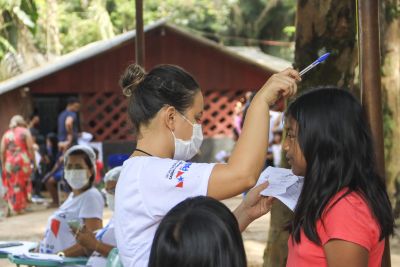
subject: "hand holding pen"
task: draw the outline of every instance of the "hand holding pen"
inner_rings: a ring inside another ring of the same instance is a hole
[[[301,71],[299,73],[300,76],[302,76],[309,71],[318,65],[323,62],[329,57],[330,53],[325,53],[325,54],[321,56],[315,61]]]

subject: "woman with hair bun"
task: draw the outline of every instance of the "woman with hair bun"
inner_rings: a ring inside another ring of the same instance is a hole
[[[292,69],[287,69],[277,74],[272,75],[255,96],[248,110],[242,132],[227,164],[194,163],[189,161],[198,152],[203,140],[201,121],[204,107],[204,99],[200,87],[193,77],[180,67],[172,65],[159,65],[146,74],[139,66],[134,64],[127,68],[120,81],[124,94],[129,97],[128,113],[137,139],[137,146],[131,157],[124,164],[116,190],[115,223],[115,230],[119,252],[124,266],[147,266],[152,242],[157,227],[162,219],[172,207],[189,197],[200,196],[208,196],[221,200],[235,196],[253,187],[256,183],[263,168],[268,145],[269,119],[269,108],[281,97],[289,97],[295,94],[297,90],[296,82],[301,81],[298,72]],[[257,191],[253,190],[251,196],[246,198],[236,210],[235,215],[242,231],[253,220],[267,212],[271,203],[270,199],[259,196]],[[265,188],[266,184],[260,185]]]

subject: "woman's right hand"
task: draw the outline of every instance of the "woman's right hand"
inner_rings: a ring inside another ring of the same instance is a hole
[[[95,250],[96,246],[96,245],[98,241],[93,233],[87,230],[85,226],[82,227],[82,228],[75,231],[75,238],[77,242],[78,243],[82,246],[93,251]]]
[[[257,94],[261,96],[265,100],[269,106],[273,105],[281,97],[290,97],[296,94],[297,90],[297,86],[296,82],[301,81],[301,77],[297,71],[291,68],[288,68],[283,71],[275,74],[270,77]]]

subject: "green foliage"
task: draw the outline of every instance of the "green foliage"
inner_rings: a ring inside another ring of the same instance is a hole
[[[110,15],[111,21],[115,28],[115,32],[118,33],[127,32],[125,31],[131,30],[135,28],[135,0],[108,0],[106,6],[107,9]]]
[[[29,29],[32,33],[35,33],[37,28],[36,27],[37,23],[38,15],[35,3],[33,0],[26,0],[14,1],[0,0],[0,8],[1,12],[0,19],[0,36],[3,40],[0,46],[0,59],[8,52],[12,52],[17,48],[18,36],[18,31],[21,27],[25,27]]]
[[[198,30],[206,30],[210,32],[220,32],[226,29],[227,21],[227,17],[229,13],[229,1],[207,0],[166,0],[162,1],[158,0],[146,0],[144,3],[144,13],[143,15],[144,23],[147,24],[163,18],[167,18],[171,21],[179,25]],[[135,0],[107,0],[107,9],[110,14],[111,19],[117,33],[121,33],[135,28]]]
[[[288,0],[238,0],[231,12],[231,21],[228,32],[232,35],[236,36],[240,36],[244,38],[243,40],[232,40],[227,44],[232,45],[257,45],[266,53],[292,60],[294,55],[294,51],[293,47],[288,47],[270,46],[261,42],[257,43],[246,41],[246,39],[253,38],[259,40],[276,40],[289,42],[294,40],[294,30],[296,3],[297,2]]]
[[[57,1],[58,6],[57,15],[57,20],[59,36],[62,46],[62,54],[70,52],[89,43],[114,36],[114,31],[113,26],[106,8],[106,1],[100,0],[83,1],[77,0],[71,0],[67,1]],[[40,31],[38,34],[38,45],[43,52],[45,50],[47,44],[46,35],[47,35],[45,21],[40,26]],[[40,1],[39,10],[46,15],[47,5],[46,1]]]
[[[16,51],[12,45],[8,42],[8,40],[1,36],[0,37],[0,58],[3,58],[5,55],[7,51],[15,54],[16,52]]]
[[[383,123],[384,143],[384,151],[385,161],[388,161],[390,156],[389,152],[391,149],[393,142],[393,132],[395,125],[394,119],[393,118],[393,114],[388,105],[387,100],[383,102]]]
[[[399,18],[400,16],[400,4],[397,4],[393,2],[394,3],[386,3],[385,10],[385,18],[388,23],[392,22],[394,20]]]
[[[296,28],[295,26],[287,26],[283,28],[283,32],[287,37],[292,38],[294,36]]]
[[[215,33],[226,31],[228,22],[227,20],[229,13],[229,6],[227,1],[194,0],[181,0],[177,1],[169,0],[167,1],[163,1],[163,4],[158,6],[165,15],[170,14],[171,19],[177,24],[193,29]],[[153,0],[154,6],[157,6],[156,1]]]
[[[33,34],[29,37],[39,51],[43,54],[55,52],[49,46],[60,47],[57,51],[65,54],[94,41],[110,38],[115,34],[119,34],[134,29],[135,25],[135,0],[13,0],[0,0],[0,8],[2,12],[0,19],[0,62],[7,52],[18,53],[18,33],[23,26]],[[228,35],[244,38],[283,40],[293,40],[293,32],[295,1],[287,0],[144,0],[144,25],[148,24],[160,19],[165,18],[174,23],[204,33],[206,37],[214,36],[216,40],[231,45],[244,45],[236,40],[227,38]],[[281,55],[285,53],[291,55],[293,51],[283,52],[279,48],[260,45],[266,51]],[[240,21],[232,18],[233,10],[238,11],[241,17]],[[268,4],[272,7],[268,12],[262,12]],[[53,42],[59,42],[58,46]]]
[[[60,20],[61,24],[60,33],[60,38],[63,45],[62,54],[67,53],[72,51],[80,47],[90,43],[101,39],[101,35],[98,29],[96,22],[92,20],[80,19],[79,15],[73,14],[75,15],[63,16]],[[70,25],[70,27],[67,26]]]

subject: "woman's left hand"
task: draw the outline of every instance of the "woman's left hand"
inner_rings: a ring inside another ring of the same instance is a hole
[[[265,214],[269,212],[272,206],[274,198],[272,197],[266,197],[259,194],[268,187],[268,181],[255,187],[249,191],[244,199],[234,212],[235,217],[237,218],[240,230],[243,231],[251,222]]]
[[[246,195],[244,200],[243,201],[244,210],[246,213],[249,219],[252,221],[264,215],[270,211],[271,209],[274,198],[270,197],[262,196],[260,193],[268,187],[268,182],[265,182],[251,189]]]

